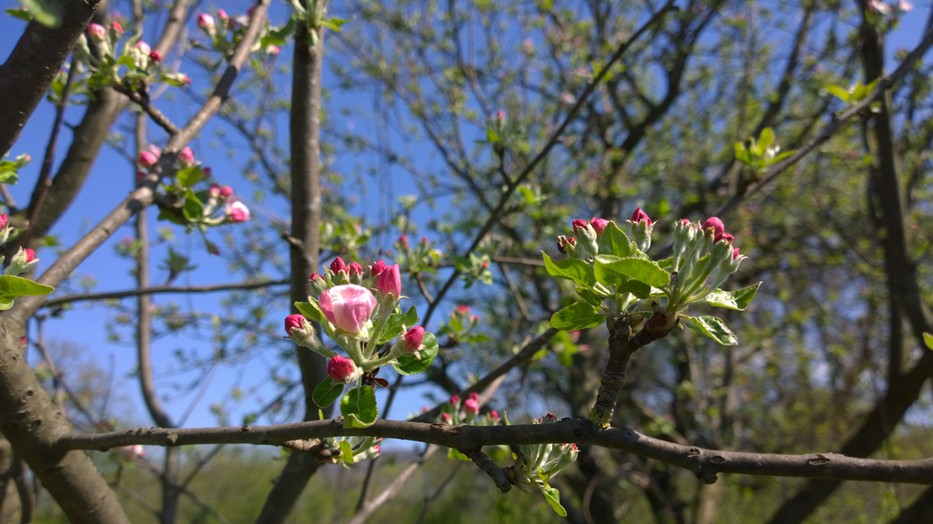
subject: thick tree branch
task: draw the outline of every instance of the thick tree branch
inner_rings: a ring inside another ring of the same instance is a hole
[[[63,435],[58,438],[56,448],[61,451],[80,449],[101,450],[136,444],[160,446],[176,446],[206,444],[247,444],[280,446],[291,440],[324,438],[342,436],[375,436],[428,443],[464,450],[477,449],[483,446],[555,443],[573,443],[594,445],[635,454],[669,463],[692,471],[705,481],[716,481],[716,473],[738,473],[756,475],[838,479],[923,484],[933,484],[933,458],[914,460],[891,460],[854,458],[829,452],[791,455],[711,450],[659,440],[626,428],[613,428],[602,430],[583,419],[565,419],[554,423],[504,426],[462,426],[387,420],[378,420],[368,428],[344,428],[342,418],[271,426],[247,426],[185,429],[141,428],[112,433]]]

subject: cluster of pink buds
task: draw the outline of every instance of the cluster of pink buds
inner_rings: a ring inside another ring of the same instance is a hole
[[[196,21],[198,28],[207,36],[209,43],[208,47],[220,52],[226,57],[231,56],[237,43],[241,40],[255,8],[251,8],[246,15],[231,17],[224,9],[218,9],[216,18],[209,13],[203,12],[197,16]],[[279,47],[271,44],[263,46],[260,43],[265,35],[272,30],[268,23],[268,21],[256,41],[257,42],[251,50],[255,52],[262,52],[271,56],[277,55],[280,51]]]
[[[714,216],[706,219],[703,223],[693,222],[687,219],[682,219],[674,224],[672,270],[678,274],[672,295],[674,302],[681,304],[688,303],[719,287],[726,279],[738,269],[742,261],[746,258],[734,244],[735,236],[727,232],[724,224],[720,218]]]
[[[598,254],[598,239],[602,234],[611,221],[598,217],[594,217],[588,221],[583,219],[576,219],[572,221],[573,236],[558,236],[558,250],[562,253],[581,258],[590,258]]]
[[[492,410],[484,416],[480,416],[480,402],[479,395],[475,392],[470,392],[462,402],[459,395],[452,395],[447,403],[443,406],[439,417],[439,421],[447,424],[456,424],[467,423],[475,425],[493,425],[498,423],[500,418],[498,412]]]
[[[14,229],[9,222],[8,217],[6,213],[0,213],[0,245],[6,243]]]

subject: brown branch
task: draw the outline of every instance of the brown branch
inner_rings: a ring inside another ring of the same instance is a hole
[[[152,105],[148,98],[143,96],[138,92],[122,84],[113,85],[114,90],[126,96],[146,113],[158,125],[163,129],[171,136],[177,135],[181,130],[163,113],[159,109]]]
[[[52,308],[76,302],[89,301],[95,301],[133,297],[143,295],[168,294],[191,294],[238,290],[249,290],[288,284],[289,280],[270,280],[236,283],[193,286],[173,286],[167,285],[115,291],[69,295],[50,300],[43,304],[42,308]]]
[[[49,0],[47,7],[58,15],[59,25],[55,27],[47,27],[34,21],[30,22],[6,61],[0,67],[0,100],[4,101],[4,118],[0,120],[0,157],[4,156],[16,141],[21,131],[37,106],[77,40],[87,26],[101,0],[88,0],[81,2],[66,0]]]
[[[103,434],[64,434],[57,439],[56,450],[63,451],[80,449],[101,451],[116,447],[138,444],[157,446],[177,446],[207,444],[247,444],[280,446],[289,440],[353,436],[372,436],[428,443],[463,450],[475,450],[484,446],[556,443],[577,443],[609,448],[658,460],[693,471],[706,481],[715,481],[717,473],[737,473],[754,475],[844,479],[851,480],[921,484],[933,485],[933,458],[910,460],[894,460],[855,458],[829,452],[791,455],[713,450],[677,444],[653,438],[627,428],[600,429],[584,419],[565,419],[554,423],[504,426],[459,426],[401,421],[379,420],[367,428],[344,428],[342,418],[330,420],[312,421],[270,426],[248,426],[182,429],[142,428]]]

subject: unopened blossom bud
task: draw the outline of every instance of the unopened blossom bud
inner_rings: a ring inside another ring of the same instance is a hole
[[[279,46],[273,45],[271,44],[265,47],[265,53],[271,56],[276,56],[280,53],[280,49]]]
[[[339,355],[335,355],[328,362],[326,369],[328,375],[333,381],[345,384],[351,382],[361,375],[355,363],[350,359]]]
[[[386,296],[390,295],[398,299],[401,297],[401,286],[400,269],[398,263],[388,267],[377,277],[376,286],[379,292]]]
[[[0,213],[0,229],[5,229],[8,224],[8,217],[6,213]]]
[[[404,234],[399,237],[397,242],[401,248],[405,250],[409,250],[410,249],[410,245],[409,240],[407,235]]]
[[[458,395],[455,394],[450,397],[449,402],[451,405],[455,406],[459,406],[461,399]]]
[[[630,220],[634,223],[645,222],[649,227],[652,223],[652,220],[641,208],[637,208],[633,213]]]
[[[604,218],[594,217],[590,220],[590,224],[593,228],[596,231],[597,235],[601,235],[610,222]]]
[[[734,247],[733,249],[732,256],[733,261],[737,260],[741,255],[740,253],[740,249],[738,247]]]
[[[107,32],[105,28],[101,25],[96,23],[90,23],[87,28],[87,32],[89,36],[92,41],[101,42],[106,38]]]
[[[450,424],[452,419],[450,414],[448,413],[443,413],[442,412],[441,417],[442,422],[447,423],[445,424]]]
[[[157,64],[161,63],[162,59],[162,55],[157,50],[153,50],[149,53],[149,57],[152,62]]]
[[[719,218],[714,216],[707,219],[702,225],[702,230],[712,230],[714,238],[719,237],[725,233],[724,223]]]
[[[373,265],[370,272],[372,277],[376,277],[382,274],[389,266],[381,259],[376,262]]]
[[[223,9],[218,9],[217,14],[220,21],[225,22],[229,20],[229,16],[225,10]]]
[[[178,157],[179,161],[185,166],[188,167],[192,166],[195,162],[194,154],[190,147],[185,147],[179,152]]]
[[[159,156],[155,153],[149,150],[147,150],[140,153],[138,161],[140,165],[147,168],[153,166],[158,160]]]
[[[407,331],[404,336],[404,348],[407,353],[415,353],[422,348],[422,343],[425,331],[422,326],[415,326]]]
[[[318,343],[315,331],[313,327],[306,317],[300,314],[293,314],[286,317],[284,322],[285,330],[290,339],[300,346],[311,348],[317,347]]]
[[[732,244],[734,240],[734,236],[732,234],[728,233],[724,233],[721,235],[719,235],[714,238],[714,242],[724,241],[730,244]]]
[[[543,422],[555,422],[557,421],[557,417],[552,413],[548,412],[543,418]]]
[[[241,202],[238,201],[227,204],[225,213],[229,220],[234,223],[240,223],[248,221],[250,217],[250,212],[247,206]]]
[[[588,225],[587,221],[580,219],[574,219],[572,222],[572,226],[575,232],[579,229],[583,228],[584,230]]]
[[[464,406],[464,410],[467,414],[476,415],[479,411],[479,403],[477,399],[471,397],[466,400],[463,405]]]
[[[224,186],[220,187],[220,196],[224,198],[230,198],[234,193],[234,192],[231,186],[227,185],[228,186]]]
[[[367,288],[352,284],[339,285],[324,291],[320,296],[319,305],[326,318],[339,330],[356,335],[368,336],[367,329],[370,317],[377,304],[376,298]]]
[[[35,251],[34,250],[30,248],[26,248],[25,251],[25,259],[27,263],[30,263],[36,261]]]
[[[500,419],[500,416],[496,410],[491,410],[488,414],[487,416],[492,420],[497,421]]]
[[[198,15],[197,22],[198,27],[204,30],[209,33],[213,32],[215,28],[215,23],[214,19],[210,14],[206,13],[202,13]]]
[[[560,253],[565,254],[570,254],[574,253],[575,246],[576,240],[574,237],[568,237],[561,235],[558,238],[558,249]]]
[[[151,51],[151,47],[144,41],[141,40],[136,43],[135,47],[139,52],[141,54],[145,56],[149,55]]]
[[[576,219],[572,223],[574,232],[576,251],[581,258],[591,258],[597,255],[599,250],[596,230],[585,220]]]
[[[119,36],[123,34],[124,30],[124,29],[122,25],[119,21],[113,20],[115,21],[111,22],[110,29],[114,32],[116,36]]]
[[[208,193],[210,197],[216,199],[220,197],[220,186],[215,183],[212,183],[209,188]]]
[[[191,84],[191,79],[188,75],[184,74],[178,74],[178,79],[183,85],[188,86]]]
[[[11,257],[9,266],[5,269],[5,274],[12,275],[18,275],[32,269],[40,260],[36,258],[34,250],[28,248],[24,249],[21,246],[18,251]]]
[[[322,293],[327,289],[327,283],[321,275],[317,273],[310,274],[309,280],[312,296],[318,296]]]
[[[351,262],[347,267],[347,269],[351,282],[356,283],[360,283],[362,279],[363,268],[360,264],[356,262]]]
[[[329,267],[332,272],[336,275],[342,271],[346,273],[347,271],[347,266],[341,257],[337,256],[332,262]]]

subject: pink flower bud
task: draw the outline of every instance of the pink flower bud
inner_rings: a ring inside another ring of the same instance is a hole
[[[461,399],[457,394],[450,396],[449,403],[454,406],[458,406],[460,403]]]
[[[381,275],[389,266],[381,259],[374,263],[371,269],[371,276],[375,277]]]
[[[423,327],[417,326],[408,330],[403,337],[404,341],[404,348],[407,353],[415,353],[422,348],[422,343],[425,331]]]
[[[332,272],[336,274],[342,271],[347,272],[347,266],[341,257],[337,256],[332,262],[329,267]]]
[[[148,168],[155,164],[158,160],[159,156],[151,151],[147,150],[140,153],[138,161],[141,166]]]
[[[224,198],[230,198],[234,193],[234,192],[231,186],[224,186],[220,187],[220,196]]]
[[[224,22],[228,21],[229,20],[229,16],[225,10],[223,9],[218,9],[217,13],[218,17],[218,19]]]
[[[107,32],[105,28],[101,25],[96,23],[90,23],[87,28],[87,32],[89,36],[93,41],[102,42],[106,37]]]
[[[410,244],[407,235],[404,234],[399,237],[397,242],[401,247],[401,248],[405,250],[409,250],[410,248]]]
[[[741,255],[740,253],[740,249],[737,247],[736,246],[733,250],[732,255],[732,259],[734,260],[738,259]]]
[[[0,213],[0,229],[3,229],[7,226],[8,222],[8,217],[6,213],[2,213],[1,215]]]
[[[717,235],[714,239],[715,242],[724,241],[730,244],[732,244],[734,240],[734,236],[732,234],[723,232],[721,235]]]
[[[467,399],[464,403],[464,410],[466,413],[476,415],[479,411],[479,405],[478,400],[471,397]]]
[[[179,153],[178,158],[181,163],[185,166],[192,166],[195,161],[194,154],[190,147],[184,147]]]
[[[455,310],[458,314],[466,316],[471,314],[471,310],[470,306],[466,305],[458,305]]]
[[[633,214],[630,219],[632,223],[636,224],[640,222],[645,222],[648,227],[653,223],[651,219],[641,208],[637,208]]]
[[[549,412],[542,418],[546,422],[555,422],[558,418],[553,414]]]
[[[590,224],[593,228],[596,231],[597,235],[601,235],[610,222],[604,218],[594,217],[590,220]]]
[[[118,36],[122,35],[124,31],[124,29],[119,21],[114,20],[111,24],[110,29]]]
[[[353,380],[355,374],[357,369],[355,363],[350,359],[342,356],[336,355],[329,360],[326,369],[328,375],[333,381],[338,382],[347,383]]]
[[[141,40],[136,43],[135,48],[143,55],[147,56],[151,53],[151,48],[147,42]]]
[[[376,298],[368,289],[358,285],[348,284],[333,287],[323,292],[319,300],[320,307],[326,318],[338,329],[351,334],[358,334],[363,330],[377,304]]]
[[[500,417],[497,411],[496,410],[492,410],[488,413],[488,417],[493,420],[497,420],[496,421],[500,419]]]
[[[206,13],[200,13],[197,19],[197,23],[198,27],[207,31],[212,31],[215,27],[215,23],[214,19],[210,14]],[[224,17],[220,17],[223,19]]]
[[[152,62],[157,64],[161,63],[162,59],[162,55],[156,50],[154,50],[149,53],[149,57]]]
[[[707,219],[702,225],[702,230],[712,229],[714,238],[719,237],[725,232],[724,224],[719,218],[714,216]]]
[[[290,336],[292,335],[292,330],[298,329],[300,330],[305,328],[305,324],[307,323],[307,319],[303,315],[299,314],[293,314],[286,317],[284,322],[286,334]]]
[[[386,296],[391,295],[398,299],[401,297],[401,288],[400,269],[398,264],[393,265],[388,267],[377,277],[376,286],[379,291]]]
[[[220,186],[215,183],[210,184],[209,192],[209,196],[212,198],[219,198],[221,193],[221,189]]]
[[[496,113],[496,118],[497,122],[501,124],[505,119],[505,115],[504,111],[500,110],[499,109]]]
[[[347,266],[347,270],[351,278],[355,276],[360,277],[362,276],[363,270],[362,266],[356,262],[352,262]]]
[[[312,273],[309,278],[312,282],[323,283],[324,283],[324,279],[321,275],[317,273]]]
[[[241,202],[238,201],[229,203],[226,208],[226,214],[229,220],[234,223],[240,223],[248,221],[250,217],[250,212],[247,206]]]
[[[25,251],[25,261],[28,263],[35,261],[36,259],[35,251],[34,250],[30,248],[26,248]]]
[[[572,221],[572,226],[574,231],[577,231],[579,229],[586,229],[587,224],[588,225],[587,221],[580,219],[576,219]]]
[[[191,83],[191,79],[188,75],[184,74],[180,74],[178,77],[182,84],[188,87]]]
[[[690,220],[686,218],[682,218],[681,221],[682,224],[684,225],[688,225],[692,222]]]
[[[280,53],[280,49],[278,46],[270,44],[271,45],[266,46],[265,50],[266,54],[267,54],[271,56],[276,56]]]
[[[451,423],[451,415],[448,413],[442,413],[441,415],[441,419],[444,423],[449,424]]]

